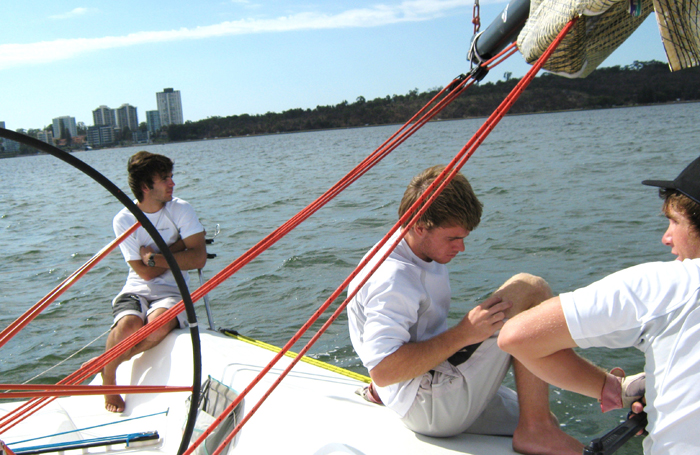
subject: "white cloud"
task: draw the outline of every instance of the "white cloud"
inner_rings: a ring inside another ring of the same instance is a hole
[[[246,19],[193,28],[184,28],[166,31],[145,31],[133,33],[123,36],[110,36],[98,38],[77,38],[22,44],[0,44],[0,70],[30,64],[39,64],[68,59],[87,53],[114,48],[120,48],[145,44],[209,38],[225,36],[309,30],[380,26],[409,21],[423,21],[437,18],[458,7],[471,6],[473,0],[409,0],[396,5],[381,4],[372,7],[353,9],[335,14],[326,14],[315,12],[306,12],[270,19]],[[71,12],[61,16],[83,14],[84,8],[77,8]]]
[[[86,14],[88,12],[88,8],[78,7],[69,12],[57,15],[50,16],[51,19],[59,20],[68,19],[78,16]]]

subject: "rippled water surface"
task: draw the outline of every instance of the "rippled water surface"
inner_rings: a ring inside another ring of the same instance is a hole
[[[557,293],[577,288],[621,268],[646,261],[674,259],[659,240],[666,226],[655,189],[639,184],[645,178],[671,179],[700,152],[700,103],[506,117],[463,169],[485,206],[482,224],[467,239],[467,250],[450,263],[453,296],[452,323],[514,273],[524,271],[544,276]],[[220,286],[210,295],[216,324],[280,346],[288,340],[341,283],[368,249],[395,223],[398,203],[410,178],[428,166],[448,163],[484,120],[432,122],[314,216]],[[179,144],[82,152],[75,154],[130,194],[126,180],[126,158],[143,148],[175,159],[176,195],[191,202],[210,233],[218,223],[222,231],[209,250],[218,256],[208,262],[204,276],[211,277],[323,193],[393,133],[397,126],[379,127],[216,140]],[[122,206],[95,182],[52,156],[0,159],[0,245],[4,258],[0,263],[0,326],[5,327],[112,239],[111,219]],[[0,351],[0,374],[4,383],[24,382],[73,354],[106,332],[111,322],[110,300],[122,288],[127,268],[118,252],[111,254]],[[601,417],[597,402],[553,389],[551,406],[568,432],[585,442],[614,426],[623,415],[611,413]],[[314,357],[366,374],[351,348],[344,315],[312,349]],[[634,350],[616,351],[587,349],[585,355],[607,369],[619,365],[632,372],[641,369],[644,358]],[[42,381],[57,382],[104,348],[104,337],[43,376]],[[641,453],[639,441],[633,441],[619,453]]]

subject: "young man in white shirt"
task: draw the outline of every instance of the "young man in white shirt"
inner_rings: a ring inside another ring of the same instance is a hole
[[[465,432],[498,435],[513,435],[513,448],[520,453],[557,454],[580,454],[583,446],[560,429],[549,408],[548,385],[514,362],[518,394],[500,385],[511,363],[511,357],[496,345],[496,334],[506,319],[552,296],[546,281],[531,275],[519,274],[509,280],[489,298],[474,308],[454,327],[448,328],[447,319],[451,298],[447,265],[464,248],[464,240],[480,221],[482,207],[466,178],[458,173],[379,268],[360,289],[348,306],[349,329],[353,345],[374,382],[365,392],[365,398],[383,403],[397,413],[406,426],[417,433],[430,436],[445,437]],[[443,168],[437,166],[428,169],[414,178],[407,188],[399,208],[400,218],[439,175]],[[376,262],[370,262],[350,284],[349,292],[353,291]],[[402,231],[398,231],[384,248],[392,244]],[[374,261],[384,255],[380,251]]]
[[[142,210],[158,230],[173,254],[181,271],[203,268],[207,258],[204,229],[189,203],[174,196],[173,162],[165,156],[142,151],[132,156],[128,163],[129,185],[137,199],[136,205]],[[106,350],[110,349],[162,314],[181,300],[180,292],[167,262],[145,229],[140,227],[119,245],[129,268],[127,280],[119,294],[112,302],[114,322],[106,344]],[[186,321],[184,314],[180,314],[124,354],[105,366],[102,375],[103,385],[116,385],[116,369],[121,363],[159,343],[173,328],[183,327]],[[125,207],[114,217],[113,228],[117,237],[133,225],[137,219]],[[122,412],[126,404],[120,395],[105,395],[105,408],[111,412]],[[184,273],[185,282],[189,283],[189,275]]]
[[[664,200],[663,211],[670,222],[661,240],[677,256],[676,261],[646,263],[614,273],[591,285],[553,298],[507,322],[499,335],[499,345],[541,378],[553,385],[598,399],[603,411],[632,405],[632,412],[647,411],[649,436],[642,442],[647,455],[700,453],[700,441],[696,433],[700,420],[700,352],[697,348],[700,344],[700,157],[687,166],[674,181],[647,180],[641,183],[660,188],[660,195]],[[606,372],[578,356],[571,348],[594,346],[614,348],[636,347],[645,354],[645,373],[625,378],[621,372]]]

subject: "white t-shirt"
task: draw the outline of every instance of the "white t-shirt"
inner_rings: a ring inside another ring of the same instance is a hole
[[[646,391],[649,436],[643,442],[645,455],[700,453],[700,438],[696,433],[700,425],[700,259],[682,261],[647,263],[620,271],[586,287],[560,296],[563,310],[570,333],[578,346],[585,348],[595,346],[612,348],[635,347],[645,353]]]
[[[146,213],[146,215],[156,228],[168,246],[173,245],[179,238],[183,238],[205,231],[190,204],[181,199],[175,197],[156,213]],[[170,270],[155,278],[147,281],[141,278],[130,266],[127,280],[120,293],[131,293],[139,295],[151,300],[180,295],[174,276]],[[137,260],[141,260],[140,251],[140,246],[151,246],[157,253],[161,253],[154,241],[143,227],[139,227],[136,231],[121,243],[120,248],[126,262]],[[115,217],[113,221],[113,229],[117,237],[127,230],[135,223],[136,219],[128,209],[124,208]],[[189,284],[189,274],[184,271],[183,275],[186,283]]]
[[[425,262],[416,256],[404,239],[365,284],[348,305],[349,332],[353,346],[366,368],[370,370],[405,343],[423,341],[434,337],[447,330],[447,319],[451,297],[447,266],[434,262]],[[403,417],[412,405],[420,385],[421,377],[385,387],[377,387],[377,391],[384,404]],[[352,292],[383,255],[380,251],[375,257],[349,285],[348,292]],[[398,231],[386,244],[383,250],[391,246],[398,236]]]

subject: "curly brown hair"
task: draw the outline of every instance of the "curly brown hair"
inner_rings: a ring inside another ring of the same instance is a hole
[[[440,227],[460,226],[469,231],[474,230],[479,225],[483,206],[476,196],[469,182],[463,174],[457,173],[421,217],[418,221],[427,228]],[[406,189],[400,204],[398,213],[401,218],[406,212],[419,198],[445,168],[444,166],[434,166],[425,170],[413,178]],[[408,222],[403,222],[404,228]]]

